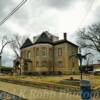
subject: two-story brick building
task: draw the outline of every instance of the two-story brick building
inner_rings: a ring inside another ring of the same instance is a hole
[[[37,36],[33,37],[34,40],[33,44],[30,39],[27,39],[23,45],[22,44],[21,51],[21,68],[22,72],[41,72],[39,73],[44,72],[61,72],[66,74],[70,73],[74,73],[79,71],[78,68],[78,62],[77,58],[73,57],[71,57],[71,55],[76,54],[78,51],[78,46],[72,43],[67,40],[67,33],[64,33],[64,39],[60,40],[59,41],[59,37],[56,36],[49,33],[49,32],[46,31],[41,34]]]

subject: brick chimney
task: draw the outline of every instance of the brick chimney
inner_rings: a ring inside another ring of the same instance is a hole
[[[67,33],[63,33],[64,35],[64,40],[67,40]]]

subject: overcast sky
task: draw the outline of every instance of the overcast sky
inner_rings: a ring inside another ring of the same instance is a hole
[[[10,36],[17,33],[23,35],[28,35],[28,33],[31,39],[34,35],[40,34],[43,31],[49,31],[49,32],[58,36],[60,36],[61,39],[62,37],[62,33],[67,32],[68,34],[68,40],[73,41],[74,41],[75,30],[76,32],[80,27],[85,27],[88,25],[92,25],[90,24],[96,23],[100,21],[100,12],[99,14],[100,8],[100,0],[27,0],[27,2],[13,15],[1,26],[0,27],[0,37],[1,39],[2,35],[6,34],[9,36]],[[0,21],[8,15],[22,0],[0,0]],[[11,62],[13,58],[13,54],[12,50],[10,53],[9,49],[10,51],[9,47],[6,47],[4,51],[3,57],[3,61],[5,64],[6,65],[11,65]]]

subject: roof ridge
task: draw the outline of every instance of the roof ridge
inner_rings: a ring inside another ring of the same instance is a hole
[[[38,38],[35,43],[46,43],[49,42],[47,43],[52,43],[52,41],[44,31]]]

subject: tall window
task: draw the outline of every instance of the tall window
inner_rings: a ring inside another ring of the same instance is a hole
[[[58,48],[58,56],[62,56],[62,48]]]
[[[36,56],[39,56],[39,48],[36,48]]]
[[[42,47],[42,56],[46,56],[47,54],[47,48],[46,47]]]

